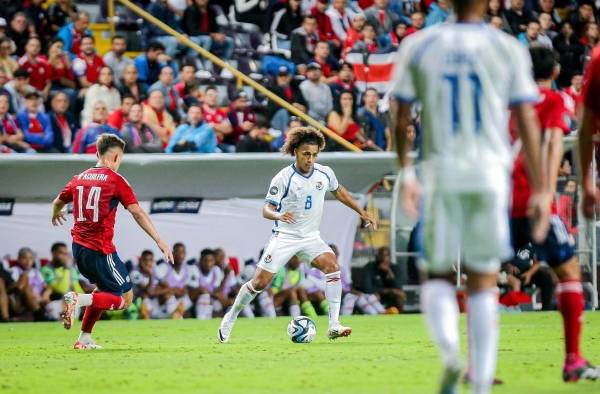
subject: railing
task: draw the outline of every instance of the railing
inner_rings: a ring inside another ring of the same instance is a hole
[[[252,87],[263,94],[270,100],[300,118],[308,124],[316,128],[325,134],[329,138],[335,141],[350,151],[361,152],[361,149],[346,140],[322,124],[298,109],[246,75],[242,73],[216,56],[195,43],[185,36],[153,16],[140,7],[127,0],[109,0],[108,4],[109,20],[111,34],[115,33],[115,17],[114,19],[115,6],[114,2],[117,1],[147,21],[155,25],[163,30],[168,34],[174,36],[181,43],[194,50],[202,56],[220,67],[228,70],[240,81]]]

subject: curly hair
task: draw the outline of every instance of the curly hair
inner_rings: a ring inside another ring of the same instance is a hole
[[[316,144],[321,152],[325,147],[325,138],[321,132],[314,127],[306,126],[299,126],[291,129],[287,134],[285,143],[281,149],[282,152],[294,156],[294,152],[301,144]]]

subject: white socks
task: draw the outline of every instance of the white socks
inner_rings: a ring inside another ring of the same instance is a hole
[[[325,275],[326,279],[326,283],[325,294],[327,300],[329,304],[329,327],[330,329],[339,325],[339,316],[341,303],[342,287],[341,280],[340,271],[336,271]]]
[[[90,292],[90,294],[78,293],[77,307],[84,307],[89,306],[92,304],[93,296]]]
[[[91,334],[86,332],[81,331],[79,336],[78,341],[85,344],[89,343],[92,339],[91,338]]]
[[[455,289],[449,282],[439,279],[427,280],[422,286],[421,291],[421,309],[423,310],[430,333],[440,352],[445,366],[456,364],[460,359],[459,332],[459,311],[457,302]]]
[[[257,292],[253,287],[251,281],[249,281],[243,284],[238,293],[231,309],[232,318],[236,319],[239,314],[260,292]]]
[[[486,289],[469,295],[468,300],[468,322],[469,342],[472,376],[473,392],[477,394],[486,394],[490,392],[495,375],[497,358],[499,333],[498,324],[498,298],[496,289]]]

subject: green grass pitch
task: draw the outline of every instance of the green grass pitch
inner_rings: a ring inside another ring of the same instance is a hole
[[[292,344],[285,335],[288,318],[247,320],[239,319],[229,344],[218,344],[215,335],[220,320],[204,321],[101,321],[96,325],[95,338],[105,348],[98,351],[76,351],[70,348],[78,332],[79,322],[72,331],[65,331],[59,323],[0,324],[0,393],[233,393],[434,393],[441,370],[436,351],[429,339],[420,314],[374,317],[356,316],[343,319],[343,323],[354,326],[352,337],[331,342],[326,339],[326,317],[316,320],[318,336],[312,344]],[[581,382],[575,385],[563,384],[561,378],[562,354],[562,328],[560,316],[555,313],[502,314],[498,375],[506,383],[494,389],[494,393],[600,393],[600,382]],[[587,313],[582,346],[586,357],[600,364],[600,313]],[[465,320],[461,320],[463,348],[465,344]],[[468,392],[465,386],[460,392]]]

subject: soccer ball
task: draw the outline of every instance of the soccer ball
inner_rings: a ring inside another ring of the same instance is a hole
[[[287,330],[288,336],[292,342],[297,343],[308,343],[312,342],[316,335],[316,326],[313,320],[305,316],[298,316],[291,321],[288,326]]]

